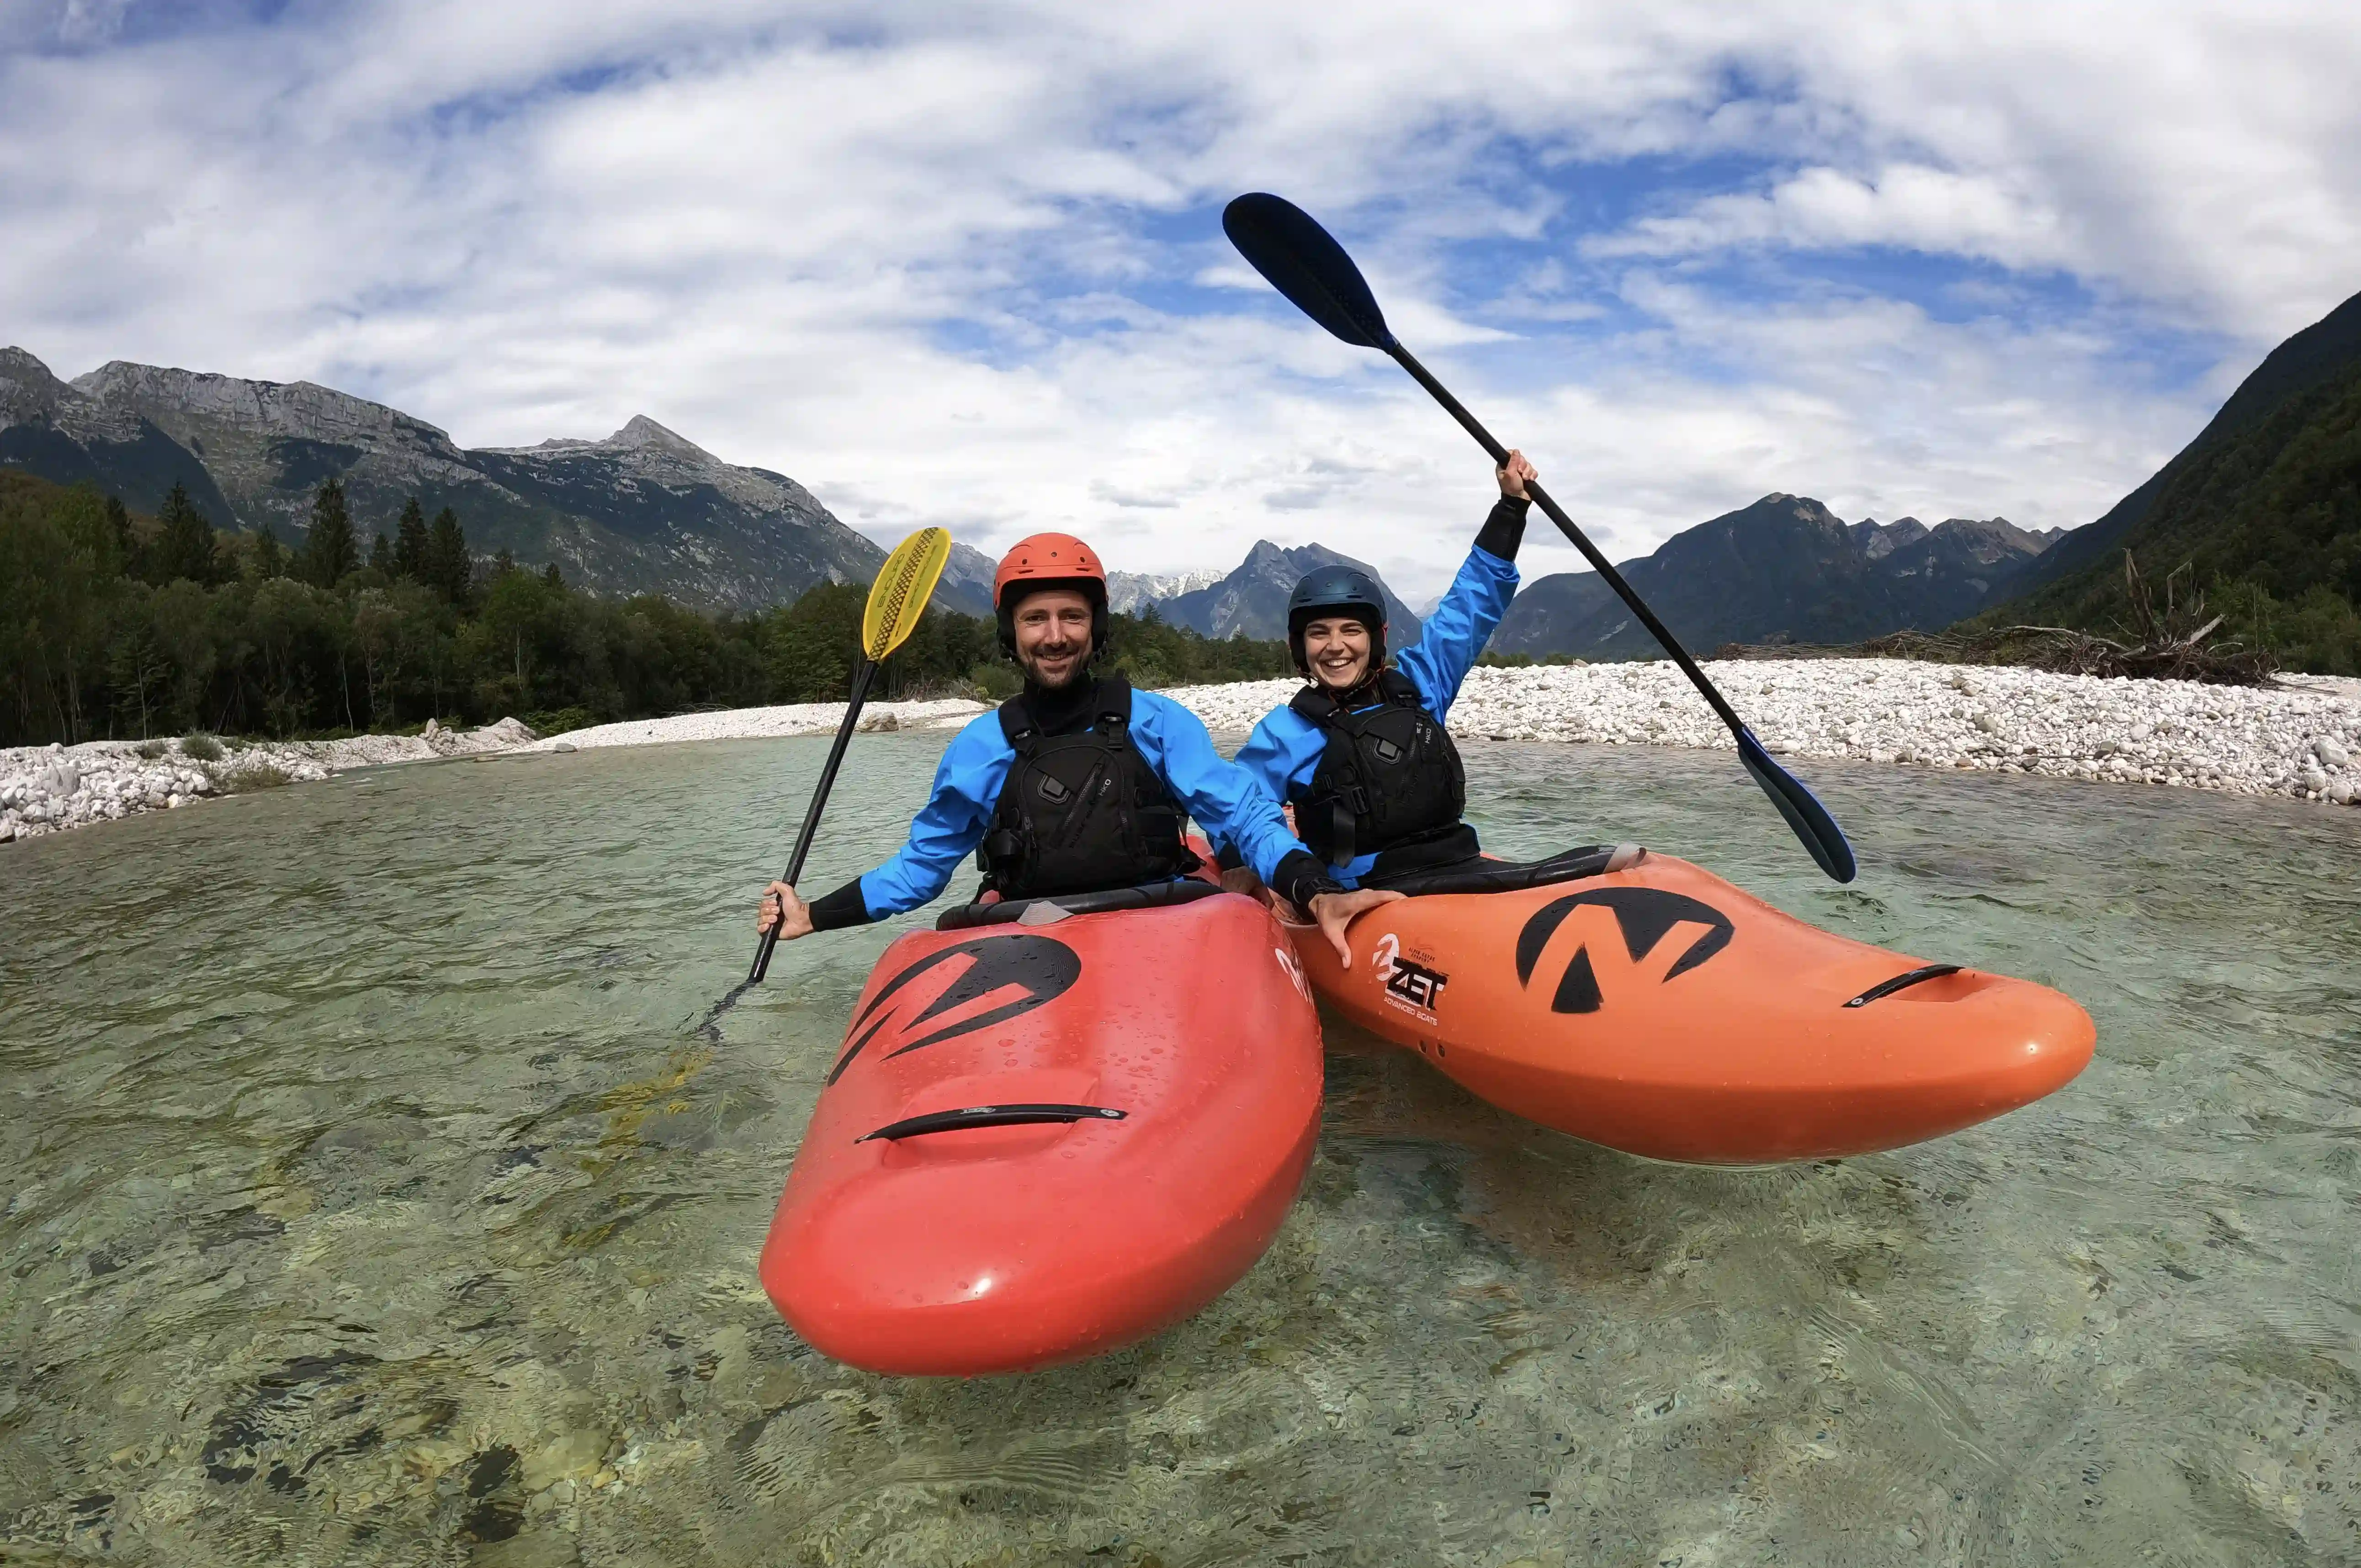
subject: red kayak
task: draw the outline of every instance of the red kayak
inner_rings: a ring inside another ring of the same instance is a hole
[[[778,1204],[759,1268],[765,1292],[790,1325],[824,1354],[870,1371],[914,1376],[1015,1373],[1086,1358],[1137,1342],[1191,1315],[1238,1279],[1268,1248],[1303,1179],[1316,1139],[1323,1085],[1319,1023],[1287,935],[1258,903],[1193,882],[1159,888],[952,911],[942,929],[903,936],[880,959],[862,993]]]

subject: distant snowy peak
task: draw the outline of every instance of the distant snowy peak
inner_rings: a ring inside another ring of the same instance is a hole
[[[1149,605],[1200,590],[1220,582],[1227,574],[1218,569],[1204,569],[1174,574],[1151,574],[1117,571],[1108,574],[1109,608],[1119,613],[1137,613]]]

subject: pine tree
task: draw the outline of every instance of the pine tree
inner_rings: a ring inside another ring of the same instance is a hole
[[[453,605],[464,607],[471,595],[473,563],[457,516],[447,507],[439,511],[432,523],[422,579]]]
[[[544,583],[553,589],[563,589],[565,585],[559,566],[553,561],[546,566],[543,576]]]
[[[104,500],[105,524],[114,543],[114,563],[116,570],[126,576],[138,576],[142,565],[141,542],[134,532],[126,508],[118,496],[109,494]]]
[[[211,584],[217,575],[214,530],[191,501],[183,486],[177,482],[165,497],[158,514],[159,528],[152,556],[156,580],[163,584],[183,577],[201,584]]]
[[[372,568],[390,576],[394,574],[394,558],[391,545],[386,535],[381,532],[373,534],[373,543],[368,564]]]
[[[341,480],[334,475],[324,479],[314,498],[311,528],[301,553],[301,576],[316,586],[330,589],[358,565],[358,549]]]
[[[393,551],[393,569],[398,576],[420,581],[427,580],[427,563],[431,547],[429,530],[418,498],[413,495],[407,499],[400,517]]]
[[[510,550],[504,547],[496,554],[493,564],[493,572],[496,576],[505,576],[518,570],[514,557]]]
[[[252,571],[257,580],[266,580],[285,576],[287,569],[287,555],[269,525],[266,522],[261,528],[253,546]]]

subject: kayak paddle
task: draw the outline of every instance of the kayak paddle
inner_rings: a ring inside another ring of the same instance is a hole
[[[871,590],[863,615],[862,653],[853,674],[850,699],[796,841],[788,867],[779,880],[792,886],[800,875],[826,802],[858,720],[877,666],[912,634],[948,561],[952,542],[947,531],[931,526],[908,535],[889,555]],[[746,984],[762,982],[778,938],[776,923],[763,937]]]
[[[1345,249],[1310,215],[1277,195],[1254,192],[1233,200],[1224,211],[1223,227],[1235,247],[1272,286],[1322,326],[1346,344],[1386,351],[1485,448],[1497,465],[1505,464],[1509,451],[1390,334],[1367,282]],[[1666,627],[1538,483],[1528,481],[1524,489],[1650,630],[1732,732],[1742,763],[1824,872],[1839,883],[1850,883],[1856,874],[1855,858],[1840,828],[1807,787],[1774,761]]]

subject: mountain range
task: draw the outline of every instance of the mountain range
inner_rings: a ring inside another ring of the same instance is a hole
[[[1986,607],[2058,542],[2062,531],[2029,532],[2002,520],[1949,519],[1928,528],[1916,518],[1846,523],[1812,498],[1774,494],[1675,535],[1650,555],[1617,564],[1625,579],[1687,648],[1703,655],[1726,642],[1852,642],[1909,627],[1930,630],[1947,626]],[[1658,652],[1653,637],[1593,571],[1546,576],[1521,588],[1491,641],[1492,652],[1507,654],[1570,653],[1598,660],[1652,656]]]
[[[307,382],[273,383],[116,361],[65,382],[22,348],[0,348],[0,464],[62,483],[91,479],[147,512],[177,483],[213,522],[301,540],[320,480],[337,475],[360,532],[389,532],[406,499],[455,510],[481,554],[505,549],[529,566],[555,562],[577,585],[608,595],[655,592],[706,609],[752,610],[791,600],[818,583],[868,581],[884,554],[785,475],[726,463],[643,414],[602,440],[554,439],[522,448],[461,448],[442,430],[394,409]],[[1687,530],[1620,568],[1685,642],[1702,654],[1728,641],[1832,643],[1976,619],[2102,626],[2122,612],[2122,551],[2135,550],[2154,576],[2191,561],[2203,580],[2251,583],[2330,628],[2326,666],[2341,667],[2336,640],[2361,641],[2361,294],[2276,348],[2182,453],[2089,527],[2035,533],[1999,518],[1843,522],[1815,499],[1777,493]],[[1110,602],[1220,638],[1283,636],[1287,596],[1301,574],[1322,565],[1367,565],[1316,543],[1288,548],[1262,540],[1228,573],[1110,574]],[[1653,641],[1592,572],[1549,575],[1524,586],[1490,645],[1499,653],[1653,656]],[[989,615],[993,557],[958,543],[937,594],[945,609]],[[1386,588],[1396,648],[1415,640],[1422,619]]]
[[[403,503],[414,494],[430,514],[447,505],[460,516],[471,543],[486,553],[505,548],[528,564],[557,563],[580,586],[609,594],[655,592],[707,609],[752,610],[792,599],[821,581],[868,581],[885,553],[836,518],[795,480],[766,470],[727,464],[643,414],[603,440],[554,439],[525,448],[460,448],[440,429],[393,409],[307,382],[258,381],[115,361],[66,383],[22,348],[0,349],[0,463],[61,483],[93,479],[138,510],[153,510],[175,483],[214,524],[302,537],[319,481],[338,475],[360,533],[390,532]],[[970,549],[946,575],[943,603],[973,613],[989,613],[990,563]]]
[[[1245,637],[1274,640],[1285,637],[1288,601],[1301,577],[1320,566],[1343,565],[1360,570],[1377,581],[1386,601],[1389,646],[1398,650],[1414,642],[1422,631],[1422,620],[1401,601],[1371,566],[1316,543],[1285,549],[1268,541],[1257,541],[1239,566],[1209,585],[1155,603],[1162,619],[1213,638]]]

